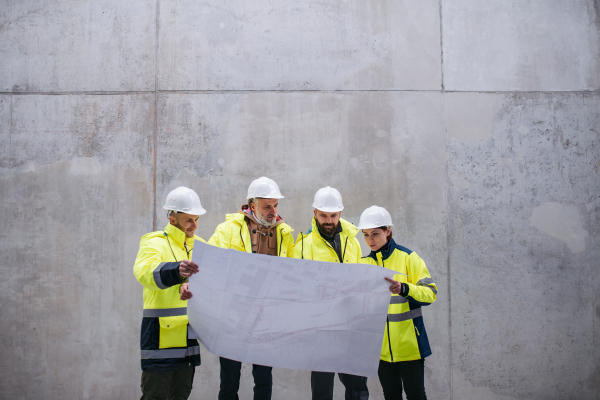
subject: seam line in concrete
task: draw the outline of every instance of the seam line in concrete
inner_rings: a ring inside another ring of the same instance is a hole
[[[156,91],[65,91],[63,92],[0,92],[0,95],[46,95],[50,96],[54,95],[58,96],[65,95],[120,95],[143,94],[152,94]]]
[[[154,100],[154,118],[153,141],[153,188],[152,192],[153,198],[152,205],[152,209],[153,231],[156,231],[157,227],[157,217],[156,213],[157,197],[156,183],[157,165],[157,150],[158,122],[158,84],[159,76],[158,72],[159,64],[158,60],[159,54],[159,32],[160,10],[160,0],[156,0],[155,43],[155,77]]]
[[[9,127],[9,135],[8,156],[8,166],[9,182],[9,186],[10,188],[11,174],[11,158],[12,142],[13,120],[13,98],[11,95],[10,99],[9,108],[9,120],[10,118]]]
[[[453,388],[453,345],[452,322],[452,286],[451,263],[450,228],[451,230],[450,221],[449,178],[449,140],[447,130],[446,112],[445,109],[446,105],[444,99],[442,99],[443,103],[443,122],[446,147],[445,178],[445,184],[444,188],[445,192],[446,214],[446,238],[447,260],[447,266],[448,314],[448,319],[449,325],[448,329],[449,363],[449,380],[450,400],[454,399]]]
[[[441,89],[443,93],[445,89],[444,82],[444,61],[443,40],[443,33],[442,12],[442,1],[444,0],[439,0],[439,10],[440,32],[440,47],[441,75]]]
[[[371,90],[355,89],[333,90],[270,90],[267,89],[263,90],[164,90],[142,91],[77,91],[55,92],[4,92],[0,91],[0,95],[46,95],[50,96],[73,95],[123,95],[164,93],[169,94],[234,94],[257,93],[326,93],[363,92],[400,93],[404,92],[441,93],[453,93],[512,94],[576,94],[580,93],[589,94],[600,94],[600,90],[593,91],[587,90],[555,91],[497,91],[461,90],[433,90],[421,89],[399,90],[394,89],[386,90]]]

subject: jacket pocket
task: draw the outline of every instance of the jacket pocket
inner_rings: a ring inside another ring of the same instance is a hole
[[[183,316],[163,317],[159,318],[160,329],[159,344],[159,348],[187,347],[187,328],[188,322],[187,315],[181,315]]]

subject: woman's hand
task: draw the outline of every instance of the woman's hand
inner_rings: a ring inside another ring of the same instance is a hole
[[[401,292],[402,287],[402,283],[386,277],[384,279],[392,284],[390,286],[389,288],[390,292],[394,294],[400,294]]]

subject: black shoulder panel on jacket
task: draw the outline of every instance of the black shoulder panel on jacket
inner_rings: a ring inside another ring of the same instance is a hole
[[[413,252],[413,251],[403,246],[396,244],[395,248],[406,253],[409,255]]]

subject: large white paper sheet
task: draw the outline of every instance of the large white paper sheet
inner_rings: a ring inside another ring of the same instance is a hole
[[[254,254],[218,248],[196,241],[192,259],[199,267],[199,272],[191,277],[189,286],[193,296],[188,302],[188,320],[198,338],[209,351],[217,355],[234,360],[268,366],[315,371],[339,372],[362,376],[376,377],[390,298],[389,285],[383,277],[393,277],[393,271],[367,264],[343,264],[294,259]]]

